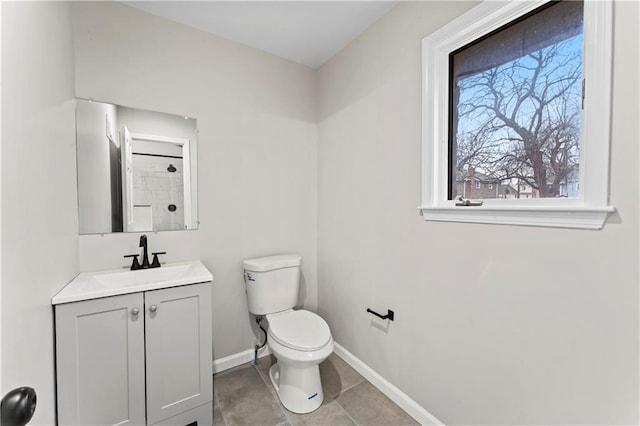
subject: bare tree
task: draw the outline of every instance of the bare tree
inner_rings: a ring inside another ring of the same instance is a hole
[[[458,106],[458,124],[456,143],[457,169],[462,171],[470,167],[479,168],[500,180],[518,179],[537,189],[542,197],[554,197],[559,195],[560,185],[577,174],[579,155],[582,66],[581,52],[565,41],[544,48],[507,63],[458,80],[459,99]]]

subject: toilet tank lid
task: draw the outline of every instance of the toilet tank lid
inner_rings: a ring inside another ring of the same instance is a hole
[[[248,259],[243,262],[244,269],[248,271],[259,272],[269,271],[283,268],[300,266],[302,259],[300,255],[294,254],[289,254],[285,255],[278,255],[258,258]]]

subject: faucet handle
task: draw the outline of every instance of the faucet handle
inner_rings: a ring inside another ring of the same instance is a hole
[[[141,269],[141,267],[138,261],[138,258],[139,254],[129,254],[131,255],[127,255],[123,256],[124,258],[133,257],[132,266],[131,264],[130,270],[136,270]]]
[[[150,266],[152,268],[160,267],[161,266],[158,258],[158,255],[163,255],[167,253],[165,252],[156,252],[151,254],[154,256],[152,262]]]

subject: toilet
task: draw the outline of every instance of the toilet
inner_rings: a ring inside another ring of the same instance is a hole
[[[321,405],[324,397],[319,372],[319,364],[333,352],[334,344],[328,324],[318,315],[309,311],[292,309],[298,302],[301,260],[300,255],[290,254],[249,259],[244,261],[244,276],[249,312],[255,315],[264,315],[268,323],[267,343],[277,361],[269,370],[270,379],[283,405],[289,410],[295,413],[310,413]]]

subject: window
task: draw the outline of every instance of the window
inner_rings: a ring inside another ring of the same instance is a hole
[[[423,97],[423,199],[421,210],[426,220],[458,221],[586,228],[601,228],[612,207],[608,206],[609,118],[611,59],[611,2],[566,1],[496,2],[486,1],[423,40],[423,73],[426,82]],[[482,205],[455,206],[455,200],[459,197],[483,199]],[[472,191],[465,183],[476,179],[476,191]],[[480,181],[489,182],[486,190],[481,190]]]
[[[464,178],[471,168],[505,184],[512,184],[517,180],[528,182],[539,191],[541,197],[559,197],[561,185],[576,180],[579,172],[580,122],[582,91],[582,22],[583,10],[581,1],[564,1],[544,5],[513,22],[449,54],[449,165],[449,200],[458,195],[456,183]],[[483,193],[477,197],[497,198],[493,193]]]
[[[480,189],[481,187],[481,182],[478,180],[477,179],[475,185],[476,189]]]

